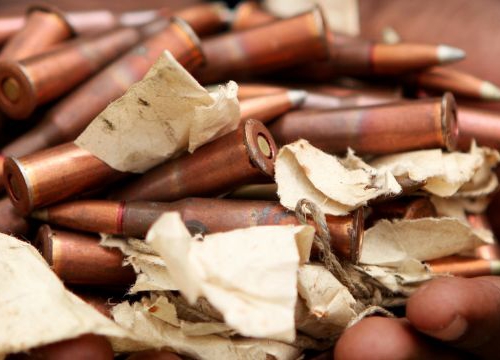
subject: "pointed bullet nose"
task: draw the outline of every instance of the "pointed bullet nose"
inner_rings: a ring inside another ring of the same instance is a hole
[[[437,50],[438,56],[438,58],[441,64],[447,64],[445,63],[455,62],[464,59],[466,54],[464,50],[457,48],[445,45],[439,45]]]
[[[500,89],[496,86],[490,82],[484,81],[482,85],[481,86],[480,94],[483,99],[494,100],[500,100]]]
[[[288,92],[288,96],[290,100],[294,107],[296,106],[300,106],[304,101],[307,96],[307,91],[303,90],[289,90]]]

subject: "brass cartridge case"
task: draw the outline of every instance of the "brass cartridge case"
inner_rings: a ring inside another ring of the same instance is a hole
[[[321,11],[316,7],[313,11],[294,17],[274,22],[270,24],[240,32],[230,33],[211,38],[203,41],[202,47],[207,59],[207,65],[197,70],[194,75],[201,82],[207,84],[269,72],[279,69],[290,67],[313,60],[319,60],[328,58],[325,23]]]
[[[100,238],[93,235],[56,230],[47,225],[42,225],[37,234],[35,245],[57,276],[64,282],[70,284],[117,287],[118,288],[132,284],[136,276],[131,266],[122,266],[123,254],[119,249],[111,249],[100,246]]]
[[[262,182],[271,182],[274,174],[274,161],[277,154],[277,149],[273,139],[264,125],[258,121],[252,119],[244,122],[238,129],[219,138],[201,147],[194,152],[169,161],[149,171],[123,188],[111,193],[111,199],[126,200],[173,201],[186,197],[221,194],[243,184]]]
[[[192,234],[224,232],[240,228],[263,225],[298,225],[299,223],[293,212],[288,210],[275,201],[244,200],[197,198],[187,198],[169,203],[145,202],[136,201],[126,202],[98,200],[84,200],[64,203],[36,211],[31,215],[37,219],[53,224],[73,229],[94,232],[98,232],[144,238],[151,225],[165,212],[177,211]],[[331,235],[331,246],[336,253],[355,262],[358,260],[363,236],[364,224],[363,209],[359,209],[347,216],[326,216],[327,225]]]
[[[425,262],[432,272],[442,274],[449,274],[462,277],[474,277],[492,275],[500,275],[500,261],[496,260],[487,260],[455,255],[446,257]]]
[[[0,233],[3,233],[23,238],[27,235],[30,229],[30,223],[24,218],[19,215],[16,211],[9,198],[4,195],[0,200]]]
[[[409,220],[430,217],[437,217],[437,210],[429,198],[423,197],[416,198],[408,198],[395,200],[378,204],[372,207],[372,213],[367,220],[371,223],[381,219],[400,219]]]
[[[223,2],[214,2],[210,3],[203,3],[190,6],[179,10],[173,14],[187,22],[198,36],[202,37],[220,32],[226,29],[231,19],[231,12]]]
[[[242,1],[236,6],[233,20],[231,26],[232,31],[239,31],[259,26],[270,23],[274,21],[278,20],[278,18],[262,9],[259,3],[255,1]]]
[[[114,355],[112,347],[110,343],[105,336],[92,334],[85,334],[75,338],[65,340],[31,349],[26,353],[10,354],[6,359],[13,360],[65,360],[69,359],[76,360],[84,360],[88,359],[99,360],[110,360],[114,359]]]
[[[284,114],[294,108],[299,107],[305,100],[308,94],[304,91],[298,90],[289,90],[283,93],[281,93],[251,98],[240,102],[241,121],[252,118],[260,121],[265,124],[279,116]]]
[[[48,102],[62,95],[86,79],[122,53],[129,49],[140,41],[143,33],[157,32],[167,25],[166,20],[162,20],[159,24],[153,24],[144,29],[128,27],[118,28],[91,38],[84,38],[66,46],[60,47],[42,54],[18,61],[0,61],[0,84],[8,83],[13,86],[4,87],[0,88],[0,109],[11,118],[18,119],[26,119],[31,115],[37,106]]]
[[[475,139],[477,144],[481,146],[487,146],[496,149],[500,149],[500,115],[496,112],[477,109],[472,107],[460,106],[458,110],[458,120],[459,129],[458,148],[463,151],[469,151],[472,140]]]
[[[128,175],[114,169],[87,151],[70,142],[20,158],[6,158],[4,165],[4,185],[13,205],[20,214],[27,214],[36,208],[44,206],[87,191],[96,189]]]
[[[360,154],[387,154],[411,150],[441,147],[450,150],[455,150],[458,133],[458,127],[456,117],[456,106],[453,96],[447,92],[442,98],[386,104],[355,108],[351,108],[328,111],[296,111],[285,115],[271,124],[269,128],[278,144],[284,145],[295,141],[301,138],[308,140],[311,144],[329,153],[344,153],[350,147]]]
[[[45,51],[54,45],[75,35],[74,30],[69,23],[62,12],[53,6],[42,5],[44,6],[35,5],[30,7],[27,12],[27,19],[23,28],[9,39],[0,52],[0,60],[17,60],[26,58]],[[9,86],[2,83],[2,87]]]
[[[35,127],[6,146],[0,152],[5,156],[23,156],[48,147],[74,140],[103,109],[111,102],[125,93],[129,86],[143,77],[165,48],[171,51],[179,62],[188,69],[192,69],[203,62],[203,57],[199,44],[199,40],[186,23],[178,19],[174,19],[169,26],[162,31],[152,36],[108,66],[89,80],[80,86],[51,109]]]

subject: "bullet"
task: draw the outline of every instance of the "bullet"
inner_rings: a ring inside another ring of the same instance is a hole
[[[500,90],[496,85],[472,75],[461,71],[443,67],[433,67],[420,72],[406,76],[403,81],[411,89],[419,88],[439,92],[451,91],[456,96],[487,100],[500,100]]]
[[[126,360],[182,360],[182,358],[175,354],[169,351],[165,350],[149,350],[145,351],[142,351],[134,353],[126,358]]]
[[[474,138],[479,146],[487,146],[496,149],[500,149],[500,116],[497,112],[485,110],[464,106],[461,105],[458,110],[458,120],[459,129],[458,148],[463,151],[468,151]]]
[[[115,301],[116,292],[106,292],[101,289],[90,289],[84,286],[75,285],[68,289],[81,299],[98,311],[103,315],[112,319],[111,310],[114,304],[121,302],[120,300]]]
[[[163,51],[167,48],[183,66],[191,70],[203,62],[203,55],[199,46],[199,40],[186,23],[179,19],[173,19],[169,26],[162,31],[147,39],[114,62],[109,65],[62,100],[47,113],[41,121],[30,130],[3,148],[0,152],[5,156],[23,156],[51,146],[74,140],[100,112],[104,110],[108,104],[124,94],[127,89],[134,83],[141,80]]]
[[[474,277],[492,275],[500,275],[500,260],[490,260],[478,259],[471,257],[455,255],[429,261],[426,262],[432,272],[439,274],[449,274],[462,277]]]
[[[455,149],[458,133],[458,128],[456,118],[456,106],[453,96],[447,92],[442,98],[438,98],[361,107],[324,111],[297,111],[288,113],[272,123],[269,128],[277,143],[283,145],[291,143],[301,138],[308,140],[312,145],[330,153],[344,153],[349,146],[359,154],[387,154],[405,151],[441,147],[451,151]]]
[[[65,283],[77,285],[104,286],[120,288],[130,285],[135,281],[136,276],[132,266],[122,266],[124,256],[118,248],[107,248],[100,246],[100,238],[94,235],[56,230],[47,225],[42,225],[37,234],[34,244],[39,250],[56,275]]]
[[[181,18],[189,24],[198,36],[202,37],[220,32],[226,29],[231,20],[232,15],[230,9],[226,6],[224,2],[213,2],[209,3],[205,3],[193,5],[179,10],[174,15]]]
[[[4,195],[0,200],[0,233],[4,233],[9,235],[13,235],[20,238],[24,238],[28,235],[30,228],[30,224],[25,218],[20,216],[16,211],[9,198]]]
[[[89,359],[98,360],[110,360],[114,359],[114,355],[112,347],[110,343],[105,336],[92,334],[85,334],[75,338],[61,341],[31,349],[26,353],[11,354],[6,358],[13,360],[64,360],[68,359],[77,360],[85,360]]]
[[[258,2],[254,1],[241,1],[236,7],[234,13],[234,17],[231,26],[232,31],[239,31],[263,25],[276,21],[278,18],[262,9]]]
[[[474,250],[474,255],[478,258],[486,260],[500,260],[500,245],[496,242],[492,244],[488,244],[477,247]],[[467,216],[467,220],[470,225],[473,229],[484,230],[488,230],[493,232],[492,226],[485,213],[476,214],[470,213]]]
[[[64,203],[33,212],[32,217],[42,221],[76,230],[122,235],[132,237],[144,238],[151,225],[165,212],[176,211],[180,213],[182,219],[192,234],[224,232],[246,227],[266,225],[300,225],[293,212],[288,210],[275,201],[221,199],[203,198],[187,198],[169,203],[143,202],[127,202],[96,200],[84,200]],[[354,262],[358,262],[363,235],[364,225],[363,209],[361,208],[346,216],[326,216],[327,225],[331,235],[331,245],[334,251],[344,257]]]
[[[279,201],[279,198],[277,194],[277,187],[276,183],[272,183],[268,184],[254,184],[244,185],[237,188],[226,195],[225,197],[232,199],[262,200],[266,200]]]
[[[44,104],[62,95],[95,73],[112,60],[138,43],[145,36],[154,34],[168,25],[166,19],[142,28],[123,27],[89,38],[84,38],[62,47],[19,61],[0,61],[0,84],[11,84],[0,89],[0,109],[12,119],[26,119],[31,115],[37,106]]]
[[[381,97],[366,95],[354,95],[341,97],[337,97],[329,95],[325,95],[318,93],[308,92],[306,97],[302,104],[301,108],[307,110],[329,110],[341,108],[366,106],[390,103],[398,101],[394,98],[388,97]]]
[[[413,180],[407,175],[401,175],[399,176],[395,176],[395,179],[401,187],[401,192],[397,194],[388,194],[382,195],[368,201],[368,205],[372,206],[375,205],[384,203],[388,201],[408,195],[410,195],[423,188],[427,184],[427,180]]]
[[[36,5],[28,7],[26,23],[23,28],[9,39],[0,52],[0,59],[18,60],[41,53],[45,51],[54,45],[63,41],[75,35],[75,31],[68,22],[63,13],[58,9],[52,6],[44,5]],[[2,84],[2,88],[14,86],[10,84]]]
[[[240,101],[241,121],[252,118],[258,120],[265,124],[279,116],[284,114],[292,109],[300,106],[305,100],[307,96],[307,92],[300,90],[287,90],[286,92],[252,98]]]
[[[127,176],[127,174],[114,169],[87,151],[77,146],[72,141],[55,147],[46,149],[36,153],[20,158],[6,158],[4,165],[4,185],[13,205],[19,213],[24,215],[29,214],[32,210],[79,194],[83,192],[98,189],[107,184]]]
[[[314,60],[319,60],[328,58],[325,23],[320,10],[317,6],[314,10],[298,16],[278,21],[259,27],[239,32],[230,33],[213,37],[202,42],[202,47],[207,59],[206,66],[197,70],[194,76],[201,82],[206,84],[270,72]]]
[[[267,84],[262,83],[238,83],[238,98],[240,101],[245,100],[256,97],[264,96],[269,95],[274,95],[284,93],[288,91],[286,87]]]
[[[410,220],[428,217],[437,217],[437,210],[429,198],[423,197],[418,197],[416,198],[404,198],[378,204],[372,207],[372,213],[369,219],[370,223],[373,223],[378,220],[383,219],[397,219]]]
[[[274,174],[274,163],[277,152],[276,144],[265,126],[259,121],[251,119],[243,122],[238,129],[219,138],[201,147],[194,152],[169,161],[149,171],[122,188],[111,192],[110,199],[120,200],[172,201],[191,196],[219,195],[244,184],[262,182],[266,183],[271,182]]]

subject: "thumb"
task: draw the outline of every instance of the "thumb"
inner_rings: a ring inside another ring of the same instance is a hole
[[[419,331],[455,347],[466,350],[482,357],[498,356],[500,349],[500,277],[489,276],[469,279],[457,278],[449,278],[433,280],[415,292],[407,302],[407,317],[411,324]]]

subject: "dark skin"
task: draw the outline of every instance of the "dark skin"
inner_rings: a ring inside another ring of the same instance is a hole
[[[465,359],[474,358],[495,359],[500,358],[500,277],[489,276],[470,279],[452,278],[436,279],[424,285],[413,294],[407,302],[406,319],[393,319],[377,317],[367,318],[345,331],[334,349],[334,359],[339,360],[348,359],[352,360],[363,359]]]

